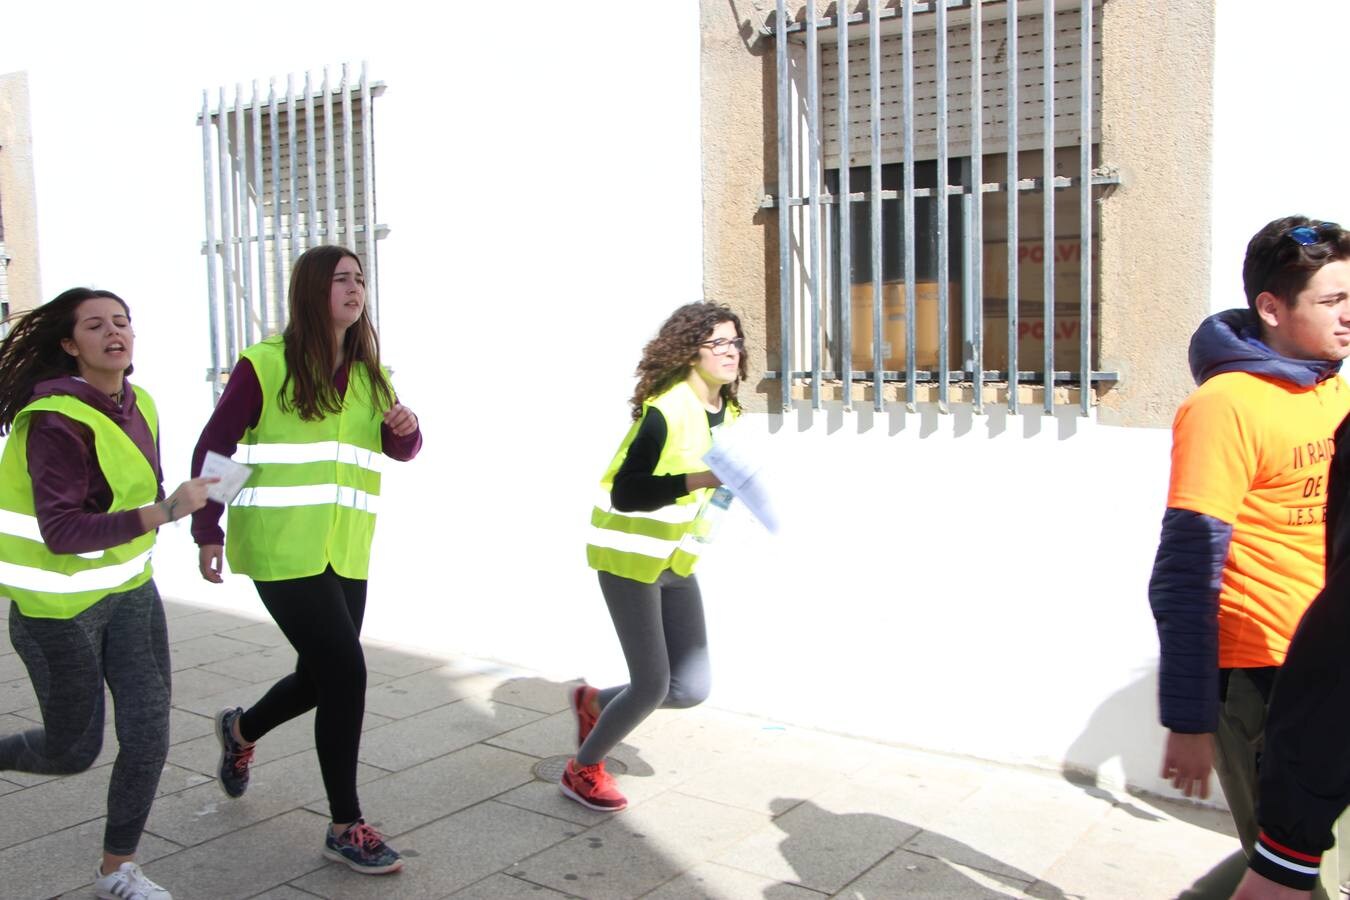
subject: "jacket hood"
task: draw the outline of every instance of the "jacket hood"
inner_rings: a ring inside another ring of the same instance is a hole
[[[111,397],[77,376],[64,376],[39,382],[34,389],[32,400],[50,396],[71,396],[104,413],[117,424],[124,426],[130,419],[136,407],[135,395],[129,380],[124,379],[123,383],[124,387],[120,404]]]
[[[1223,311],[1210,316],[1203,321],[1192,337],[1189,347],[1189,365],[1197,386],[1218,374],[1236,371],[1278,379],[1300,387],[1310,387],[1338,373],[1342,364],[1338,361],[1292,359],[1279,355],[1261,341],[1259,324],[1255,314],[1248,309],[1238,308]]]

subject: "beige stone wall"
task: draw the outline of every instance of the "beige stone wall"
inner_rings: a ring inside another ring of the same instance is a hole
[[[742,399],[748,411],[764,411],[767,391],[772,391],[777,405],[778,385],[762,379],[769,353],[777,349],[778,313],[777,217],[773,211],[759,208],[766,189],[765,173],[777,170],[774,43],[761,37],[758,30],[764,21],[763,0],[701,0],[701,100],[703,184],[704,297],[731,305],[740,315],[753,348],[749,355],[750,379],[742,388]]]
[[[10,260],[7,272],[9,297],[12,311],[30,309],[42,302],[38,259],[37,226],[28,84],[26,73],[0,74],[0,218],[3,222],[3,241]]]
[[[1101,159],[1119,170],[1125,183],[1102,203],[1099,251],[1101,286],[1100,327],[1103,369],[1120,371],[1122,380],[1100,398],[1100,421],[1109,424],[1167,426],[1180,402],[1193,387],[1186,358],[1190,335],[1210,310],[1210,256],[1214,53],[1216,0],[1174,0],[1163,5],[1149,0],[1108,0],[1103,7],[1103,83]]]
[[[1106,0],[1102,7],[1103,81],[1101,162],[1118,169],[1126,181],[1102,201],[1099,233],[1101,369],[1121,372],[1121,380],[1103,390],[1099,408],[1101,421],[1111,424],[1166,426],[1179,402],[1192,386],[1186,361],[1189,336],[1209,310],[1210,266],[1207,256],[1210,202],[1215,0],[1182,0],[1162,5],[1142,0]],[[731,303],[742,315],[755,348],[751,355],[751,380],[744,391],[748,409],[779,408],[779,383],[761,378],[765,368],[777,369],[778,301],[777,213],[759,208],[765,190],[777,177],[774,43],[759,32],[772,18],[774,0],[701,0],[701,51],[705,296]],[[802,18],[803,0],[787,4],[793,21]],[[848,11],[866,13],[866,1],[844,0]],[[1040,402],[1036,389],[1023,387],[1024,401]],[[991,386],[987,401],[1003,402],[1003,395]],[[819,13],[834,15],[834,5],[818,2]],[[1173,248],[1193,248],[1182,258]]]

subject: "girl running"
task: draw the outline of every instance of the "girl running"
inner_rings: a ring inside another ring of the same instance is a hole
[[[702,463],[715,429],[728,426],[740,413],[736,386],[748,376],[740,319],[727,307],[701,301],[676,309],[645,349],[637,370],[638,384],[630,402],[634,421],[601,480],[604,496],[593,512],[588,561],[595,570],[629,670],[629,684],[600,690],[583,684],[572,692],[572,707],[578,723],[579,751],[567,764],[560,783],[563,794],[592,809],[617,812],[628,804],[603,766],[606,754],[657,708],[688,708],[705,700],[710,686],[708,650],[700,589],[693,571],[705,533],[702,515],[720,482]]]
[[[382,455],[409,461],[422,446],[417,416],[397,401],[386,372],[380,367],[377,335],[366,310],[363,268],[355,254],[339,246],[318,246],[302,254],[293,265],[288,295],[289,318],[284,332],[245,349],[193,454],[193,472],[199,472],[208,449],[256,467],[248,484],[229,506],[228,542],[218,523],[222,507],[212,502],[193,519],[202,577],[220,583],[224,548],[232,571],[250,576],[267,610],[298,654],[295,672],[279,680],[251,709],[226,708],[217,715],[216,728],[222,751],[218,777],[228,796],[241,797],[248,785],[254,743],[283,723],[315,708],[315,743],[332,819],[324,837],[324,855],[364,874],[386,874],[402,868],[402,858],[363,817],[355,785],[366,685],[366,668],[360,642]]]

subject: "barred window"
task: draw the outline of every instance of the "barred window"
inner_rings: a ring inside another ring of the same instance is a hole
[[[343,245],[360,255],[365,268],[368,308],[377,322],[379,313],[377,241],[388,234],[388,226],[376,224],[373,99],[383,93],[384,84],[369,82],[364,64],[357,79],[352,79],[345,63],[337,80],[327,67],[320,77],[306,73],[302,83],[289,74],[282,85],[272,78],[264,96],[254,80],[249,97],[238,84],[230,103],[225,87],[217,90],[215,110],[205,90],[198,122],[202,129],[205,208],[205,251],[210,322],[211,366],[207,373],[219,392],[240,349],[285,327],[287,287],[291,262],[308,248],[326,243]]]
[[[907,402],[967,400],[980,412],[987,397],[1005,397],[1009,410],[1018,412],[1022,385],[1040,387],[1046,411],[1054,411],[1057,386],[1077,388],[1083,414],[1090,408],[1093,384],[1116,379],[1114,373],[1098,371],[1093,240],[1098,195],[1116,180],[1098,158],[1100,77],[1099,4],[1045,0],[1035,12],[992,0],[913,3],[883,10],[877,2],[841,22],[804,13],[802,23],[789,23],[785,0],[779,0],[772,32],[777,42],[778,188],[768,190],[765,205],[779,209],[779,368],[767,376],[784,380],[783,408],[800,395],[818,409],[826,392],[841,395],[846,408],[861,395],[883,410],[888,393]]]

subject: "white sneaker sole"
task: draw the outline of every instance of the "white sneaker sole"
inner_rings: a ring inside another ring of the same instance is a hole
[[[626,799],[622,806],[612,807],[608,807],[595,804],[585,799],[562,782],[560,782],[559,787],[562,794],[572,800],[589,809],[600,812],[616,812],[626,809],[627,804]]]
[[[400,859],[389,865],[380,867],[372,866],[366,866],[355,863],[339,852],[330,849],[325,845],[322,852],[325,857],[333,861],[342,863],[357,873],[368,875],[378,875],[389,874],[399,871],[403,866],[403,860]]]

